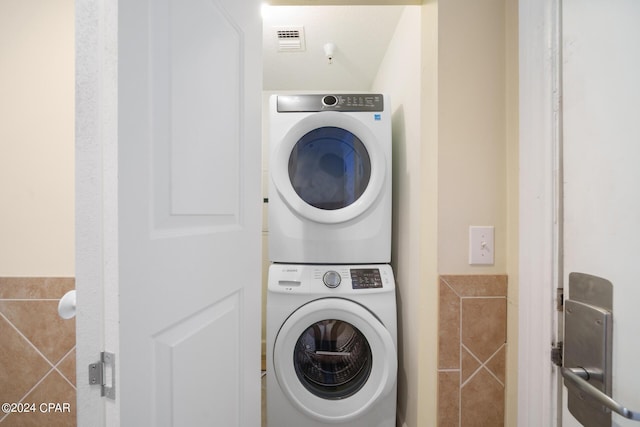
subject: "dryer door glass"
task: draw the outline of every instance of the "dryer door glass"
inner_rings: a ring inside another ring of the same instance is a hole
[[[305,330],[296,343],[293,356],[295,371],[299,379],[306,389],[318,397],[335,400],[348,397],[359,391],[368,379],[372,368],[372,353],[366,338],[359,330],[349,323],[339,320],[331,319],[317,322]]]
[[[371,164],[369,155],[362,141],[352,133],[347,130],[337,127],[320,127],[306,134],[299,140],[293,148],[289,159],[288,171],[292,185],[297,194],[307,203],[319,209],[331,210],[340,209],[352,204],[364,193],[371,177]]]

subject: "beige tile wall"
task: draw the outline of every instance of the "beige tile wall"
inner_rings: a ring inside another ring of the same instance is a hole
[[[438,410],[438,427],[496,427],[504,425],[505,360],[506,354],[506,313],[507,275],[441,275],[440,279],[439,310]]]
[[[0,403],[17,403],[14,409],[22,412],[0,412],[0,426],[20,427],[25,426],[72,427],[76,425],[75,320],[62,320],[57,313],[58,300],[68,291],[75,288],[74,278],[0,278]]]

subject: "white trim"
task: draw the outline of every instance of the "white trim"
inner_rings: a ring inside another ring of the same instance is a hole
[[[555,369],[550,359],[550,348],[555,336],[554,307],[556,281],[558,272],[556,248],[558,243],[559,231],[555,223],[559,198],[555,190],[554,179],[558,162],[556,145],[559,127],[557,96],[554,92],[559,64],[554,59],[558,50],[554,48],[558,28],[557,15],[559,0],[519,0],[520,103],[520,198],[519,319],[518,394],[518,426],[556,426],[558,409],[556,404],[557,384]]]
[[[107,401],[100,396],[100,389],[89,385],[87,365],[98,361],[102,350],[118,353],[118,314],[117,217],[117,59],[118,0],[76,0],[75,9],[76,41],[76,137],[75,159],[76,167],[75,181],[76,201],[75,207],[76,225],[76,278],[77,302],[76,333],[77,413],[78,425],[102,426],[119,424],[119,399],[116,388],[116,401]],[[116,384],[119,384],[119,370],[116,364]]]

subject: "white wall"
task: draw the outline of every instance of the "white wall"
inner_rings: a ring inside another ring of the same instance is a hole
[[[470,2],[463,0],[449,0],[439,4],[438,19],[438,228],[438,269],[440,274],[508,274],[507,352],[505,414],[506,425],[516,425],[517,405],[518,292],[518,199],[519,195],[518,182],[518,0],[485,0]],[[490,266],[473,266],[468,264],[468,229],[470,225],[495,225],[495,264]]]
[[[448,0],[439,4],[439,113],[438,117],[439,141],[439,197],[438,201],[439,217],[439,274],[506,274],[506,157],[505,144],[506,123],[505,60],[505,0]],[[468,262],[468,228],[472,225],[495,225],[495,264],[491,266],[471,266]]]
[[[507,357],[506,420],[512,424],[516,418],[517,312],[518,173],[517,164],[517,0],[482,0],[472,4],[463,0],[436,1],[425,0],[420,13],[407,7],[377,77],[373,90],[391,93],[394,113],[394,266],[398,282],[399,319],[402,339],[400,388],[399,409],[402,422],[409,426],[436,424],[437,385],[435,380],[437,344],[437,274],[509,274],[509,311],[508,340],[511,344]],[[469,225],[494,225],[496,232],[495,264],[490,266],[472,266],[468,264],[468,229]]]
[[[438,340],[438,264],[439,260],[438,247],[438,153],[439,148],[438,129],[438,108],[439,90],[438,86],[439,70],[437,61],[439,49],[439,7],[438,0],[424,0],[422,7],[421,20],[422,24],[421,33],[421,99],[421,162],[422,172],[421,180],[422,194],[421,213],[422,217],[420,234],[422,255],[421,264],[421,272],[424,283],[420,292],[419,334],[416,338],[420,341],[421,368],[418,372],[419,380],[419,400],[418,425],[437,425],[437,368],[438,364],[436,347]]]
[[[425,278],[422,267],[425,255],[422,250],[421,233],[423,217],[423,187],[421,182],[424,170],[422,162],[422,147],[421,70],[422,63],[421,48],[421,10],[419,6],[408,6],[404,10],[377,74],[372,90],[376,92],[384,92],[390,95],[393,125],[393,205],[392,262],[396,278],[399,330],[399,376],[398,415],[399,425],[415,426],[426,425],[420,418],[419,412],[435,407],[436,392],[428,393],[421,389],[419,373],[430,371],[428,357],[421,346],[423,340],[433,344],[426,349],[435,356],[437,337],[437,322],[420,322],[421,309],[425,308],[422,290],[432,288],[437,294],[436,281],[428,279],[438,277],[434,269]]]
[[[74,276],[74,0],[3,0],[0,4],[0,262],[0,276]]]

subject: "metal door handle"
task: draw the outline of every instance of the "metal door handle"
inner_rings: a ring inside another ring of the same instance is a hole
[[[630,410],[625,407],[586,381],[583,377],[587,377],[591,374],[586,370],[582,368],[570,368],[562,367],[561,372],[563,377],[568,380],[577,388],[595,400],[599,403],[620,415],[628,419],[640,421],[640,412]]]

